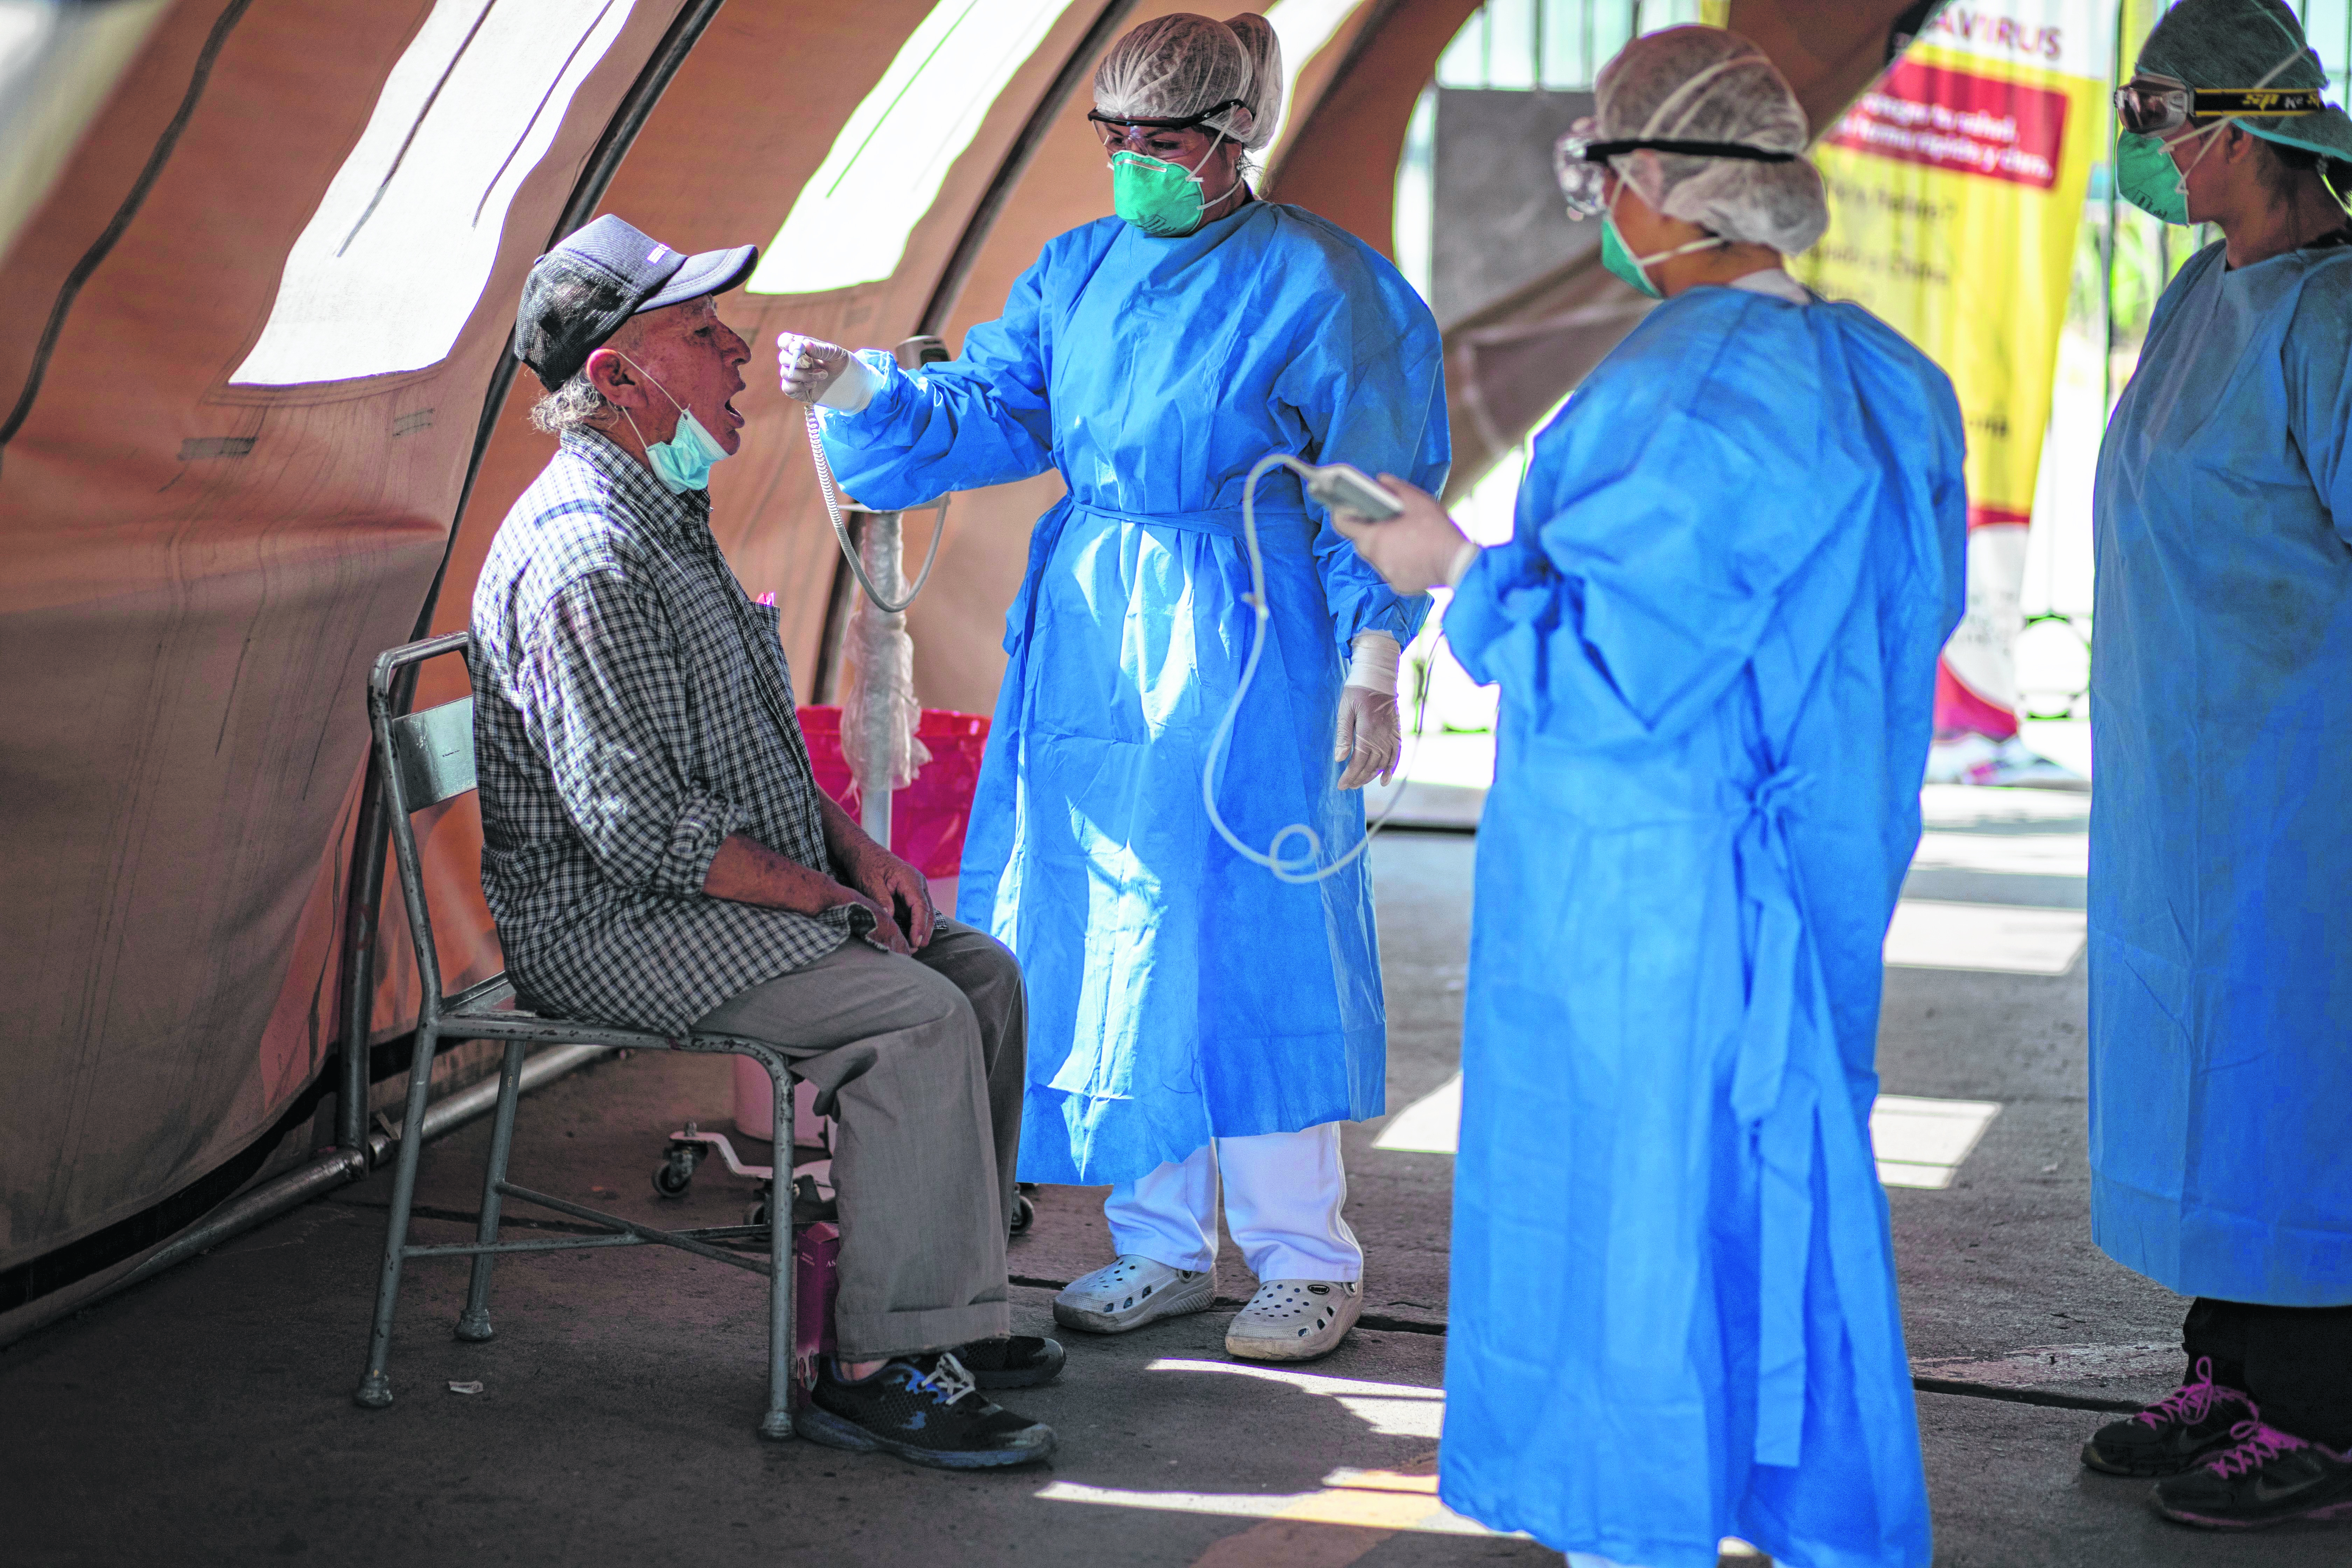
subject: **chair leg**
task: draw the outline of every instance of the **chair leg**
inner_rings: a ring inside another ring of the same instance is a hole
[[[524,1041],[511,1040],[506,1045],[495,1111],[491,1145],[486,1167],[478,1232],[478,1244],[487,1246],[498,1242],[502,1203],[501,1186],[507,1176],[525,1050]],[[495,1256],[485,1252],[473,1258],[468,1299],[454,1331],[458,1339],[475,1342],[488,1342],[494,1335],[487,1305]]]
[[[394,1182],[367,1366],[362,1381],[353,1396],[357,1405],[380,1409],[394,1402],[386,1365],[422,1144],[421,1130],[428,1099],[436,1040],[430,1033],[420,1028],[413,1058],[405,1118],[396,1156]]]
[[[779,1063],[770,1063],[774,1105],[772,1172],[769,1205],[772,1251],[769,1363],[769,1405],[759,1430],[767,1438],[782,1439],[793,1436],[793,1363],[795,1331],[794,1301],[797,1276],[793,1218],[793,1160],[796,1143],[795,1108],[792,1077]]]

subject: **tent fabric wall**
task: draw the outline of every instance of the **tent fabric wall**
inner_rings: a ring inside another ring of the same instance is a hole
[[[447,553],[432,626],[464,625],[475,573],[499,517],[543,461],[550,444],[528,426],[529,377],[498,414],[462,521],[451,531],[520,284],[623,98],[681,5],[639,0],[510,207],[494,268],[451,353],[426,371],[274,390],[227,384],[268,319],[286,255],[366,124],[383,79],[432,9],[430,0],[361,7],[343,0],[183,0],[168,7],[3,260],[11,298],[50,302],[117,216],[217,33],[209,77],[160,174],[75,299],[27,418],[0,454],[0,526],[13,565],[0,594],[0,641],[15,674],[1,803],[15,851],[0,868],[9,1047],[0,1057],[0,1273],[137,1212],[247,1147],[316,1074],[332,1042],[340,921],[364,752],[363,675],[376,651],[408,637]],[[925,0],[842,7],[807,0],[733,0],[702,36],[599,204],[686,247],[769,239],[839,127],[929,7]],[[779,591],[788,653],[811,668],[834,557],[793,410],[774,393],[772,334],[785,324],[861,342],[905,336],[1034,101],[1105,7],[1075,5],[1003,93],[890,279],[813,298],[730,297],[729,313],[755,342],[746,456],[719,472],[721,541],[747,584]],[[499,962],[474,884],[479,819],[463,804],[419,824],[453,982]],[[398,1036],[415,1016],[415,974],[399,950],[396,889],[382,908],[372,1037]],[[1069,223],[1101,212],[1099,154],[1087,143],[1083,194],[1052,175],[1023,181],[1016,214],[1077,204]],[[0,317],[0,386],[19,386],[31,373],[45,310]],[[942,644],[963,617],[987,624],[972,642],[992,648],[1009,587],[932,628]],[[959,527],[995,508],[1024,534],[1036,503],[998,495],[961,510]],[[1011,279],[983,268],[967,320],[990,313]],[[427,673],[418,703],[457,694],[455,664]],[[985,658],[957,700],[986,708],[995,676]]]
[[[536,384],[524,374],[476,450],[521,279],[683,4],[638,0],[511,203],[487,283],[446,359],[405,374],[278,389],[227,384],[268,318],[285,258],[362,131],[387,73],[432,10],[431,0],[172,0],[0,264],[0,288],[38,308],[0,313],[0,397],[29,375],[49,303],[110,227],[179,107],[209,37],[221,36],[209,79],[168,159],[70,307],[26,419],[0,452],[0,648],[12,673],[0,795],[10,852],[0,861],[0,1273],[152,1205],[251,1145],[316,1075],[334,1044],[341,923],[364,755],[363,677],[375,653],[409,637],[427,605],[435,630],[462,626],[493,530],[551,450],[526,419]],[[881,76],[930,0],[726,0],[685,59],[597,205],[685,248],[770,240],[849,113]],[[805,682],[815,665],[835,559],[794,406],[775,393],[773,335],[784,327],[884,347],[915,331],[1039,100],[1096,27],[1183,8],[1180,4],[1078,0],[1012,79],[887,279],[809,297],[729,296],[721,309],[751,342],[744,449],[713,480],[719,536],[747,588],[778,593],[786,650]],[[1303,68],[1271,188],[1389,247],[1394,167],[1412,101],[1473,0],[1362,0]],[[1002,668],[1001,626],[1034,521],[1057,491],[1052,476],[958,499],[935,585],[914,611],[919,690],[932,704],[987,710]],[[945,327],[951,344],[995,310],[1045,239],[1108,206],[1083,90],[1061,110],[989,228]],[[462,805],[419,824],[452,981],[498,963],[475,884],[479,819]],[[415,976],[388,935],[378,942],[372,1038],[395,1037],[414,1019]],[[454,662],[420,682],[419,705],[459,693]],[[378,933],[403,929],[388,889]]]
[[[26,418],[0,456],[0,657],[11,673],[1,803],[11,848],[0,875],[0,1269],[132,1214],[243,1148],[314,1074],[328,1045],[343,833],[367,742],[361,692],[374,653],[406,637],[441,557],[490,371],[508,339],[514,293],[596,139],[675,7],[640,3],[513,202],[488,284],[448,358],[425,371],[363,381],[264,390],[226,384],[270,312],[285,256],[367,121],[378,86],[430,8],[425,1],[358,6],[331,0],[181,0],[158,24],[0,268],[5,298],[37,304],[0,313],[0,384],[15,400],[59,288],[110,223],[184,96],[199,54],[226,11],[239,10],[168,163],[71,306]]]

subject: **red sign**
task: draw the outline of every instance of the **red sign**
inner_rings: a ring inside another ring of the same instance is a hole
[[[1982,175],[2046,190],[2054,185],[2068,102],[2061,91],[1904,60],[1898,64],[1843,117],[1827,141],[1829,144],[1926,166]]]

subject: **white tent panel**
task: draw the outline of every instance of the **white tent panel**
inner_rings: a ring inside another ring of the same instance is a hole
[[[581,82],[603,58],[628,16],[634,0],[441,0],[387,79],[369,124],[290,252],[268,322],[232,382],[269,386],[329,382],[421,369],[446,359],[486,286],[513,194],[549,147]]]

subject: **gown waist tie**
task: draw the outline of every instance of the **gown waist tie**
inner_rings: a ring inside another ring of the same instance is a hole
[[[1844,1311],[1861,1379],[1870,1379],[1885,1351],[1869,1309],[1853,1298],[1869,1257],[1840,1258],[1853,1241],[1885,1230],[1877,1213],[1852,1213],[1859,1179],[1875,1198],[1875,1165],[1849,1110],[1843,1060],[1837,1048],[1820,960],[1806,924],[1788,837],[1788,814],[1811,785],[1804,771],[1784,765],[1755,786],[1735,843],[1748,949],[1748,995],[1729,1095],[1759,1204],[1755,1461],[1763,1465],[1795,1466],[1799,1460],[1807,1396],[1806,1290],[1813,1247],[1813,1169],[1818,1147],[1826,1158],[1824,1191],[1832,1237],[1828,1279]]]
[[[1072,509],[1103,518],[1139,524],[1229,537],[1238,541],[1244,539],[1243,509],[1238,506],[1179,512],[1149,513],[1074,500]],[[1300,504],[1286,500],[1260,501],[1254,512],[1262,547],[1281,544],[1311,545],[1317,529]]]

